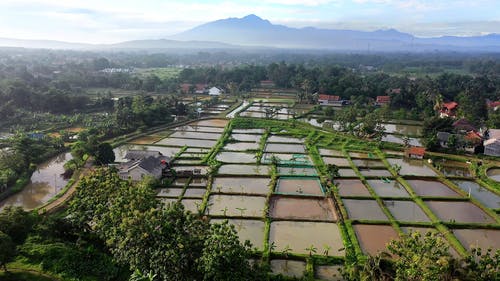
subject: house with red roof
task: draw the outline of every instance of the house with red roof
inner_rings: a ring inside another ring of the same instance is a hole
[[[378,106],[387,105],[385,104],[390,104],[391,99],[390,96],[377,96],[376,99],[375,105]]]
[[[318,97],[318,103],[319,105],[338,106],[343,106],[348,104],[350,103],[346,100],[343,100],[339,97],[341,96],[325,94],[319,94]]]
[[[181,93],[185,94],[189,94],[190,92],[190,90],[192,86],[192,84],[186,83],[182,83],[184,84],[180,84],[180,89]]]
[[[207,84],[202,84],[200,83],[195,85],[195,94],[204,94],[208,93]]]
[[[440,115],[438,115],[442,118],[449,117],[453,118],[456,117],[456,111],[458,107],[458,103],[453,101],[451,102],[444,103],[439,111]]]
[[[499,108],[500,108],[500,101],[487,101],[487,108],[495,111]]]
[[[405,156],[409,158],[422,159],[425,155],[426,150],[422,147],[411,147],[405,150]]]

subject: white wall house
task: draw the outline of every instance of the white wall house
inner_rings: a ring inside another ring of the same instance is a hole
[[[209,89],[209,93],[207,93],[211,96],[220,96],[222,92],[219,88],[215,87],[213,87]]]
[[[490,129],[489,132],[489,139],[485,141],[484,142],[484,153],[485,155],[496,156],[500,156],[500,129]]]

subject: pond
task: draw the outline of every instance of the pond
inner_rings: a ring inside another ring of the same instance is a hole
[[[282,194],[307,195],[312,195],[323,196],[323,190],[321,185],[318,179],[316,178],[303,179],[299,178],[279,178],[276,187],[276,192]]]
[[[477,206],[469,202],[459,202],[437,201],[429,201],[425,202],[434,213],[444,222],[451,222],[478,223],[493,223],[496,221],[492,218]]]
[[[373,179],[375,180],[367,180],[368,183],[377,194],[382,197],[409,197],[409,195],[405,188],[398,182],[394,180]]]
[[[487,172],[488,177],[489,177],[495,181],[500,182],[500,169],[496,168],[492,168],[494,169],[488,169]]]
[[[178,146],[199,147],[210,148],[214,146],[217,142],[216,140],[193,139],[186,138],[167,138],[155,143],[159,145],[174,146]]]
[[[425,214],[421,208],[413,201],[403,201],[389,200],[385,200],[384,203],[396,220],[400,221],[409,222],[430,222],[429,218]]]
[[[174,138],[182,138],[193,139],[212,140],[218,140],[221,136],[221,134],[217,133],[196,132],[177,131],[169,136],[169,137]]]
[[[373,256],[382,251],[386,251],[386,246],[391,240],[395,240],[399,238],[398,234],[391,225],[366,225],[358,224],[352,226],[355,232],[362,251]]]
[[[240,152],[219,152],[221,153],[217,154],[216,159],[221,162],[230,163],[256,163],[256,156],[255,154]]]
[[[228,222],[233,225],[234,225],[239,238],[240,242],[243,243],[247,240],[249,240],[254,248],[256,248],[260,251],[264,250],[263,249],[264,235],[264,230],[265,222],[258,220],[236,219],[228,219]],[[211,222],[216,223],[221,223],[226,219],[212,219]]]
[[[209,198],[209,203],[207,209],[207,214],[213,216],[236,217],[262,217],[264,214],[264,210],[266,202],[266,197],[258,196],[248,196],[228,195],[224,195],[212,194]]]
[[[293,278],[302,278],[306,269],[306,263],[303,261],[288,260],[278,259],[272,259],[270,262],[271,270],[273,274],[281,274],[281,275]]]
[[[453,180],[452,182],[456,184],[459,188],[465,191],[484,205],[489,208],[496,209],[500,209],[500,196],[479,185],[478,183],[472,181],[460,180]]]
[[[271,199],[270,208],[272,218],[292,220],[328,221],[337,221],[337,215],[334,209],[333,203],[331,198],[301,198],[289,197],[275,196]]]
[[[190,123],[189,125],[194,126],[201,126],[220,127],[225,127],[229,122],[229,120],[223,119],[208,119],[206,120],[202,120]]]
[[[423,127],[418,125],[414,125],[396,124],[389,124],[386,123],[382,124],[385,129],[385,132],[391,134],[396,133],[401,135],[416,136],[421,136],[423,131]]]
[[[272,179],[268,178],[244,177],[215,177],[212,186],[212,192],[225,193],[248,194],[254,194],[265,195],[269,193],[269,185]]]
[[[271,152],[296,153],[305,153],[305,149],[303,145],[293,144],[284,144],[272,143],[268,143],[265,148],[266,153],[267,152]]]
[[[371,197],[370,193],[366,187],[361,181],[362,180],[354,179],[343,179],[341,180],[335,180],[334,182],[337,187],[338,187],[340,196],[362,196]]]
[[[273,221],[271,224],[269,238],[269,245],[274,242],[275,248],[274,252],[283,252],[283,249],[290,248],[290,253],[307,254],[310,252],[306,249],[313,245],[317,250],[317,254],[322,254],[328,247],[328,256],[344,256],[343,243],[338,226],[334,223],[318,222],[282,221]]]
[[[231,164],[224,164],[226,165],[221,165],[221,166],[218,171],[218,174],[221,175],[225,174],[230,175],[268,175],[270,171],[270,166],[264,165],[251,165]]]
[[[410,184],[412,188],[419,196],[442,197],[462,197],[462,196],[444,184],[439,181],[435,180],[405,180]]]
[[[9,197],[4,200],[0,201],[0,209],[2,209],[6,206],[20,206],[27,210],[30,210],[38,207],[46,203],[64,188],[69,181],[61,176],[64,171],[64,164],[73,158],[70,153],[62,153],[39,165],[33,173],[29,182],[21,191]]]
[[[234,151],[239,151],[254,150],[258,150],[259,148],[259,143],[253,142],[230,142],[232,143],[227,143],[223,148],[223,150]]]
[[[388,219],[386,215],[383,212],[381,208],[375,200],[364,200],[346,199],[342,199],[344,205],[348,213],[349,219],[356,220],[374,220],[387,221]]]

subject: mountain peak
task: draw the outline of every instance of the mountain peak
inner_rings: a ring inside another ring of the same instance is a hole
[[[244,20],[258,20],[262,21],[263,19],[258,16],[257,16],[254,14],[249,14],[242,18]]]

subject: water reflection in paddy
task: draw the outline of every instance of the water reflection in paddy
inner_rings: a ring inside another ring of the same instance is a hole
[[[240,152],[220,152],[216,157],[217,160],[221,162],[230,163],[255,163],[256,159],[255,154]]]
[[[253,142],[233,142],[226,144],[223,148],[223,150],[236,151],[255,150],[257,150],[259,147],[259,143]]]
[[[215,133],[195,132],[194,132],[177,131],[168,137],[175,138],[184,138],[193,139],[212,140],[216,140],[220,138],[221,134]]]
[[[256,248],[261,251],[263,250],[264,232],[264,222],[259,220],[234,219],[228,219],[229,223],[235,226],[240,242],[243,243],[247,240],[249,240],[254,248]],[[212,219],[211,222],[216,223],[221,223],[226,219]]]
[[[469,202],[459,202],[437,201],[428,201],[424,203],[426,203],[429,207],[442,221],[447,222],[454,221],[458,222],[473,223],[493,223],[496,221],[488,215],[482,210],[477,206]]]
[[[271,215],[273,218],[284,219],[293,219],[308,220],[333,221],[337,221],[337,216],[334,210],[333,202],[329,199],[325,198],[306,198],[284,197],[273,197],[270,205]]]
[[[269,185],[271,180],[270,178],[240,177],[216,177],[212,185],[212,192],[233,193],[257,194],[266,195],[269,191]]]
[[[339,281],[344,280],[340,274],[340,270],[341,266],[317,265],[319,266],[315,266],[315,277],[320,280],[331,281]]]
[[[406,180],[411,186],[415,193],[421,196],[452,197],[461,197],[461,195],[454,191],[444,184],[439,181],[435,180]]]
[[[259,196],[246,196],[228,195],[224,195],[212,194],[209,198],[209,202],[208,207],[207,214],[217,216],[245,217],[263,217],[266,199],[267,198]]]
[[[436,174],[430,167],[426,166],[423,160],[411,159],[401,159],[389,158],[388,161],[391,165],[397,165],[401,166],[401,169],[399,173],[401,175],[405,175],[426,176],[437,176]]]
[[[209,148],[214,146],[217,142],[216,140],[191,139],[179,138],[167,138],[155,143],[160,145],[175,146],[181,146],[198,147],[202,147]]]
[[[469,194],[487,207],[494,209],[500,209],[500,196],[479,185],[478,183],[472,181],[460,180],[453,180],[452,182],[456,184],[459,188],[463,190]]]
[[[180,147],[165,147],[161,146],[143,145],[123,145],[118,147],[113,150],[115,154],[115,162],[122,162],[126,161],[124,158],[126,154],[129,150],[143,150],[154,151],[158,151],[163,154],[162,155],[171,157],[172,156],[176,154],[180,151]]]
[[[379,196],[386,197],[409,197],[408,193],[400,183],[394,180],[393,180],[374,179],[376,180],[367,180],[368,183],[374,190]]]
[[[451,231],[458,239],[466,249],[470,249],[474,247],[478,247],[484,250],[491,248],[493,249],[493,252],[500,249],[500,230],[490,229],[455,229]]]
[[[255,142],[259,142],[261,137],[260,135],[250,134],[236,134],[232,133],[230,137],[235,140],[240,141]]]
[[[389,200],[385,200],[384,203],[389,210],[395,218],[395,219],[399,221],[412,222],[428,222],[430,221],[421,208],[417,204],[412,201],[403,201]]]
[[[304,273],[306,269],[306,263],[302,261],[286,260],[274,259],[270,261],[271,270],[273,274],[281,274],[281,275],[293,278],[300,278],[304,276]]]
[[[346,180],[348,179],[344,179],[340,180],[335,180],[334,182],[337,187],[338,187],[340,196],[364,196],[371,197],[370,193],[366,187],[361,181],[362,180],[354,179],[350,180],[352,179]]]
[[[230,164],[224,164],[226,165],[221,165],[221,166],[218,171],[218,174],[237,175],[268,175],[270,170],[270,167],[266,165],[250,165]]]
[[[347,210],[349,218],[357,220],[378,220],[387,221],[388,219],[386,215],[383,212],[381,208],[375,200],[364,200],[346,199],[342,199],[344,205]]]

